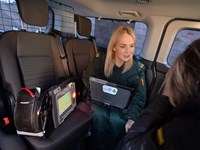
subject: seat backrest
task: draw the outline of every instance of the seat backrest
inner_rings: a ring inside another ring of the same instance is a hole
[[[68,58],[69,67],[70,73],[72,76],[77,76],[81,77],[85,68],[87,67],[89,63],[91,63],[96,54],[94,43],[92,42],[90,34],[91,34],[91,20],[83,16],[76,14],[75,13],[74,19],[76,23],[77,31],[78,35],[85,37],[81,39],[79,38],[74,38],[70,39],[65,42],[64,41],[64,45]]]
[[[2,34],[0,38],[0,70],[2,81],[3,87],[14,97],[13,99],[15,100],[20,89],[25,86],[29,88],[40,87],[44,90],[54,84],[61,77],[65,76],[65,72],[60,57],[58,49],[58,43],[55,37],[42,33],[36,33],[24,31],[9,31]],[[45,0],[38,0],[30,1],[18,0],[17,2],[20,15],[22,19],[25,23],[37,26],[43,26],[47,25],[48,21],[48,6]],[[11,101],[11,106],[14,106],[15,101]]]

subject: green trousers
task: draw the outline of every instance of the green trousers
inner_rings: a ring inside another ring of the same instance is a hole
[[[121,138],[125,133],[125,124],[126,122],[124,118],[123,120],[123,113],[118,110],[106,107],[99,107],[94,111],[93,112],[93,133],[96,140],[98,150],[114,150],[114,149],[120,140]]]

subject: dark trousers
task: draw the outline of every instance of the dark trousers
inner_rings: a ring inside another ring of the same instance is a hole
[[[123,118],[123,113],[118,110],[110,108],[104,107],[98,107],[93,113],[93,128],[94,138],[96,139],[97,147],[98,150],[114,150],[115,146],[117,145],[121,138],[125,133],[125,125],[126,121]]]

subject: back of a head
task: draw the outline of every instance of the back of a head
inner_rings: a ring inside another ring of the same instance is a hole
[[[172,99],[175,105],[183,103],[190,99],[196,98],[200,98],[200,92],[199,94],[200,88],[200,75],[199,77],[200,71],[200,39],[198,39],[190,44],[182,54],[178,56],[173,65],[168,72],[166,77],[166,81],[168,85],[168,88],[170,88]]]

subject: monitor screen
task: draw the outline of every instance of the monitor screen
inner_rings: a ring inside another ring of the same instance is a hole
[[[75,82],[62,82],[64,83],[60,83],[60,84],[53,87],[49,90],[49,94],[51,98],[52,102],[52,112],[54,127],[57,128],[65,119],[74,109],[76,106],[76,95]]]
[[[62,115],[62,114],[65,110],[69,108],[72,103],[72,98],[71,93],[69,90],[68,93],[65,89],[66,93],[64,95],[59,98],[58,99],[58,110],[59,116]]]

